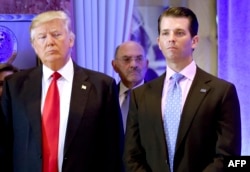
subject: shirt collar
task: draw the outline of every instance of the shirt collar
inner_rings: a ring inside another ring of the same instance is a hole
[[[120,85],[119,83],[120,87],[119,95],[120,95],[127,91],[129,88],[128,88],[124,85],[122,81],[120,81]],[[144,84],[144,80],[141,81],[141,82],[134,87],[133,88],[133,89],[138,87]]]
[[[66,64],[60,69],[56,72],[60,73],[63,78],[67,81],[69,81],[73,79],[73,74],[74,72],[72,59],[70,58]],[[43,76],[45,80],[49,80],[51,76],[54,72],[54,71],[47,67],[48,66],[43,65]]]
[[[119,95],[121,95],[126,91],[130,88],[127,88],[120,80],[120,85],[119,83],[120,87]]]
[[[185,76],[185,78],[190,79],[188,80],[193,80],[196,73],[196,69],[197,67],[194,61],[192,61],[192,62],[179,72],[181,74]],[[176,73],[176,72],[172,70],[172,69],[167,66],[166,79],[169,80],[172,75]]]

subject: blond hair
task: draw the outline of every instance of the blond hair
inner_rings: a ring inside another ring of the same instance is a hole
[[[55,19],[59,19],[64,21],[66,30],[69,32],[71,36],[75,37],[74,33],[72,32],[71,25],[71,20],[69,16],[66,12],[62,11],[58,10],[60,11],[51,10],[53,11],[46,11],[37,15],[38,16],[34,17],[31,23],[30,28],[30,38],[32,42],[34,38],[34,28],[35,28],[44,23]]]

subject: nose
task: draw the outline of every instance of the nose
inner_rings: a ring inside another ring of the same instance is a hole
[[[137,67],[140,62],[140,59],[137,57],[131,57],[130,61],[130,65],[134,67]]]
[[[169,43],[170,43],[173,42],[171,43],[175,42],[175,37],[173,33],[170,33],[169,36]]]
[[[135,67],[137,66],[137,62],[136,58],[131,58],[130,62],[130,66]]]
[[[52,35],[48,34],[46,38],[46,40],[47,46],[51,46],[54,45],[54,39]]]

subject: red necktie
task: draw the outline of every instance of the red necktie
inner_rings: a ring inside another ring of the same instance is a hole
[[[43,172],[58,172],[58,150],[59,130],[60,108],[60,104],[59,93],[57,85],[57,81],[61,76],[58,72],[54,72],[52,76],[52,80],[50,85],[48,89],[44,104],[43,112],[42,117],[42,136],[43,144],[42,142],[43,158]]]

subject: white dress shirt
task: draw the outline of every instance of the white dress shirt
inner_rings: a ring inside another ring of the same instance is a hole
[[[67,124],[69,113],[70,102],[71,96],[73,77],[74,73],[73,64],[72,60],[70,59],[65,65],[64,67],[57,71],[57,72],[61,74],[62,77],[57,80],[57,83],[59,91],[60,97],[60,118],[59,135],[58,156],[58,166],[59,172],[63,171],[62,170],[62,168],[64,149],[64,145],[66,133]],[[50,76],[55,72],[50,69],[44,65],[43,66],[42,89],[41,113],[43,110],[43,108],[46,95],[48,88],[52,79]]]

